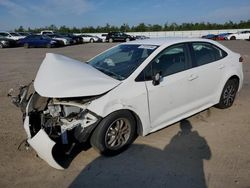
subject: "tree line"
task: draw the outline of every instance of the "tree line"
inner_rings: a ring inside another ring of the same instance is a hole
[[[250,28],[250,20],[246,21],[234,22],[230,21],[223,23],[224,24],[205,22],[195,23],[183,23],[179,24],[175,23],[165,23],[164,25],[156,24],[149,24],[141,23],[137,25],[133,26],[129,26],[129,25],[125,23],[120,26],[116,26],[108,24],[104,26],[96,26],[98,27],[89,26],[80,28],[74,27],[68,27],[64,25],[62,26],[57,27],[57,26],[53,24],[49,26],[37,28],[25,28],[22,26],[14,30],[17,32],[29,32],[38,33],[43,30],[51,30],[62,33],[107,33],[111,31],[134,32],[139,32],[162,31],[177,31],[200,30],[208,30],[231,29],[243,29]]]

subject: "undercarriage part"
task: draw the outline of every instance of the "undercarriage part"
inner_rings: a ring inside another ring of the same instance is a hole
[[[14,89],[10,89],[7,96],[11,98],[12,103],[16,106],[20,108],[23,113],[25,113],[26,107],[28,102],[31,95],[28,96],[29,90],[30,87],[33,82],[32,80],[29,84],[20,86],[19,89],[19,94],[15,96],[13,95],[14,91]]]

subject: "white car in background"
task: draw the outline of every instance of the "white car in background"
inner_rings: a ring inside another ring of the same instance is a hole
[[[15,32],[7,32],[3,31],[1,32],[0,33],[0,37],[8,38],[9,39],[18,40],[24,38],[25,38],[25,36],[21,36],[21,35]]]
[[[68,37],[62,36],[59,34],[45,34],[45,35],[50,37],[51,38],[61,42],[62,45],[67,46],[65,45],[69,45],[74,42],[73,41],[72,39]]]
[[[228,40],[234,40],[239,39],[246,40],[250,40],[250,31],[246,30],[247,31],[243,31],[231,34],[226,37]]]
[[[103,155],[114,155],[120,153],[130,145],[138,135],[144,136],[197,113],[214,105],[220,109],[232,107],[237,92],[241,89],[243,82],[242,57],[237,53],[233,52],[217,42],[205,39],[186,38],[171,38],[167,39],[152,39],[138,40],[120,44],[104,52],[85,63],[60,55],[48,53],[42,63],[35,78],[34,85],[35,92],[29,97],[27,93],[30,85],[20,87],[20,94],[16,97],[12,96],[12,101],[23,110],[24,128],[27,134],[27,141],[35,150],[41,158],[54,168],[61,169],[54,152],[61,145],[72,146],[76,141],[80,144],[90,140],[91,145]]]
[[[84,43],[85,42],[91,42],[89,43],[98,42],[102,42],[102,39],[97,36],[87,35],[84,34],[80,35],[82,38]]]

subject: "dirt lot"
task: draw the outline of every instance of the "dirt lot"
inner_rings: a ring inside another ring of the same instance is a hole
[[[66,170],[62,171],[53,169],[42,160],[37,157],[33,150],[26,150],[23,146],[20,151],[16,148],[26,137],[22,126],[21,113],[10,101],[6,96],[9,89],[13,87],[17,88],[19,84],[27,83],[34,78],[42,60],[47,52],[59,53],[83,61],[113,45],[114,44],[87,44],[55,49],[29,49],[17,48],[0,50],[0,150],[0,187],[124,187],[206,187],[219,188],[223,187],[230,188],[250,188],[250,74],[250,41],[226,41],[222,43],[233,50],[242,54],[245,60],[244,67],[245,78],[243,88],[237,97],[234,106],[226,110],[211,108],[186,120],[181,123],[177,123],[169,127],[145,137],[139,137],[127,151],[118,156],[110,158],[102,157],[92,148],[84,150],[77,155]],[[192,129],[181,130],[179,126],[183,123],[191,125]]]

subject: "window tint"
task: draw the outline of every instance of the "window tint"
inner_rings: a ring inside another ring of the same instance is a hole
[[[219,48],[211,44],[207,43],[200,43],[196,42],[198,43],[193,43],[192,46],[194,54],[195,62],[195,66],[199,66],[213,62],[219,60],[223,58],[228,54]]]
[[[180,45],[175,45],[166,49],[159,54],[153,61],[152,67],[153,71],[153,74],[160,73],[163,77],[169,75],[179,72],[184,71],[186,68],[187,57],[186,54],[186,48],[185,44],[178,44]],[[148,72],[147,74],[146,72],[146,78],[147,76]]]

